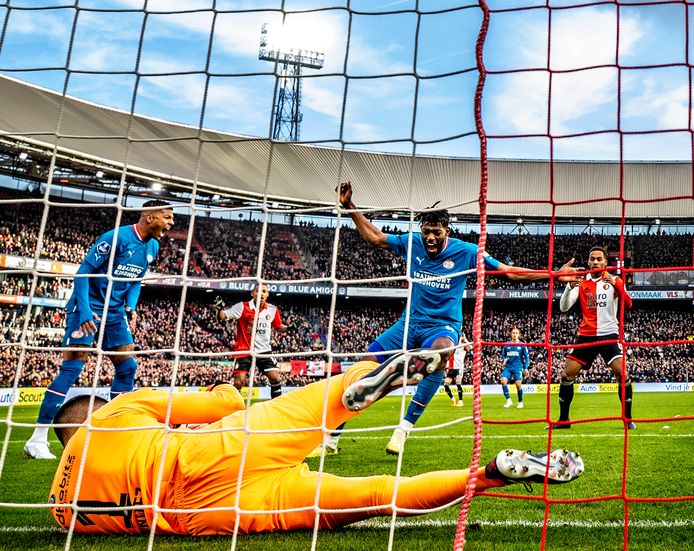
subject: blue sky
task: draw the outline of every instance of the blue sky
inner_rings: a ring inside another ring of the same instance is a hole
[[[584,2],[551,0],[552,11],[538,0],[487,0],[492,13],[483,57],[488,74],[483,99],[484,126],[489,138],[489,156],[497,158],[549,158],[549,132],[553,135],[555,159],[619,159],[618,111],[622,132],[660,132],[623,137],[626,160],[691,160],[691,135],[687,130],[691,78],[684,64],[689,53],[685,30],[686,7],[678,2],[647,6],[609,5],[578,7]],[[325,68],[304,71],[302,140],[337,142],[343,138],[352,148],[405,153],[413,153],[412,136],[418,142],[416,153],[468,157],[480,154],[472,107],[477,78],[475,46],[482,15],[479,9],[461,1],[429,0],[419,2],[420,13],[393,13],[417,8],[414,0],[353,1],[348,4],[343,0],[286,0],[284,10],[321,10],[287,16],[287,22],[299,27],[307,46],[325,50]],[[142,75],[135,99],[135,112],[196,126],[200,123],[209,41],[213,26],[212,0],[148,0],[146,19],[143,0],[81,0],[77,21],[72,1],[14,0],[0,54],[0,72],[62,92],[73,25],[74,34],[67,94],[128,111],[133,101],[138,46],[143,32],[139,69]],[[268,137],[275,79],[272,64],[257,59],[261,23],[280,23],[282,1],[218,1],[209,66],[209,88],[203,125],[211,129]],[[130,12],[98,12],[89,9],[138,10]],[[0,22],[8,16],[8,8],[0,8]],[[207,10],[194,13],[174,13],[180,9]],[[61,9],[29,10],[49,6],[65,6]],[[517,5],[533,9],[511,11]],[[619,11],[619,48],[616,41]],[[633,69],[649,65],[662,67]]]

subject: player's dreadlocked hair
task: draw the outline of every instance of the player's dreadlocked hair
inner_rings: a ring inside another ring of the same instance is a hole
[[[445,209],[433,211],[429,210],[419,213],[415,218],[415,220],[419,221],[420,225],[439,225],[445,228],[449,227],[450,219],[450,213]],[[435,207],[441,202],[438,201],[428,208],[430,209]]]

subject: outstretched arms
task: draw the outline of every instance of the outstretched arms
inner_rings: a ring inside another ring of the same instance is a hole
[[[549,279],[549,275],[547,273],[543,273],[531,270],[527,268],[507,265],[503,263],[499,263],[498,270],[502,272],[509,279],[513,281],[536,281]],[[574,260],[576,259],[572,258],[560,268],[559,272],[567,274],[567,275],[557,277],[561,281],[569,281],[575,276],[571,275],[578,269],[573,267]]]
[[[208,388],[208,392],[176,392],[170,393],[166,391],[146,388],[141,389],[135,392],[123,394],[105,410],[109,415],[114,413],[114,409],[124,411],[130,411],[149,415],[161,423],[166,421],[166,415],[171,401],[169,423],[174,425],[185,424],[197,424],[214,422],[229,414],[245,408],[245,401],[233,385],[227,384],[220,384],[213,387]]]

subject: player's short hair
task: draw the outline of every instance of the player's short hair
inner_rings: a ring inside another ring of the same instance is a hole
[[[155,199],[147,201],[142,205],[144,209],[151,209],[155,207],[159,207],[162,209],[171,209],[173,208],[172,204],[166,201],[158,199]]]
[[[445,209],[441,209],[439,210],[423,212],[417,215],[415,219],[419,221],[420,226],[427,225],[439,225],[446,228],[450,225],[450,213]]]
[[[81,424],[88,418],[91,396],[87,394],[77,396],[65,402],[61,407],[55,417],[53,423],[56,424]],[[55,433],[62,445],[65,446],[66,427],[58,427],[54,426]],[[94,411],[108,402],[104,399],[98,396],[94,396],[94,402],[93,411]]]
[[[607,250],[603,247],[599,246],[595,246],[590,249],[590,250],[588,254],[589,258],[594,251],[597,251],[602,252],[606,260],[608,259],[608,255]]]

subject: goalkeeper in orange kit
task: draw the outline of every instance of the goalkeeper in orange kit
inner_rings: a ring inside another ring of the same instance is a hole
[[[270,401],[255,404],[246,410],[241,396],[232,385],[222,384],[205,393],[182,393],[143,389],[123,395],[109,402],[83,395],[65,404],[56,418],[56,434],[65,447],[50,492],[51,513],[61,526],[83,533],[148,533],[154,523],[155,532],[195,535],[232,534],[237,524],[240,533],[303,529],[319,528],[330,529],[375,516],[391,515],[395,506],[401,516],[420,514],[455,502],[464,494],[469,470],[437,471],[412,477],[374,476],[349,478],[311,471],[302,460],[322,441],[324,428],[330,431],[403,383],[415,383],[436,369],[441,359],[437,352],[420,350],[398,355],[381,364],[365,361],[354,364],[347,372],[307,386]],[[577,454],[566,450],[543,454],[506,450],[477,472],[476,491],[518,482],[558,483],[571,481],[583,473],[583,461]],[[169,425],[211,423],[197,430],[172,429]],[[91,406],[93,412],[85,424]],[[81,427],[66,425],[84,423]]]

